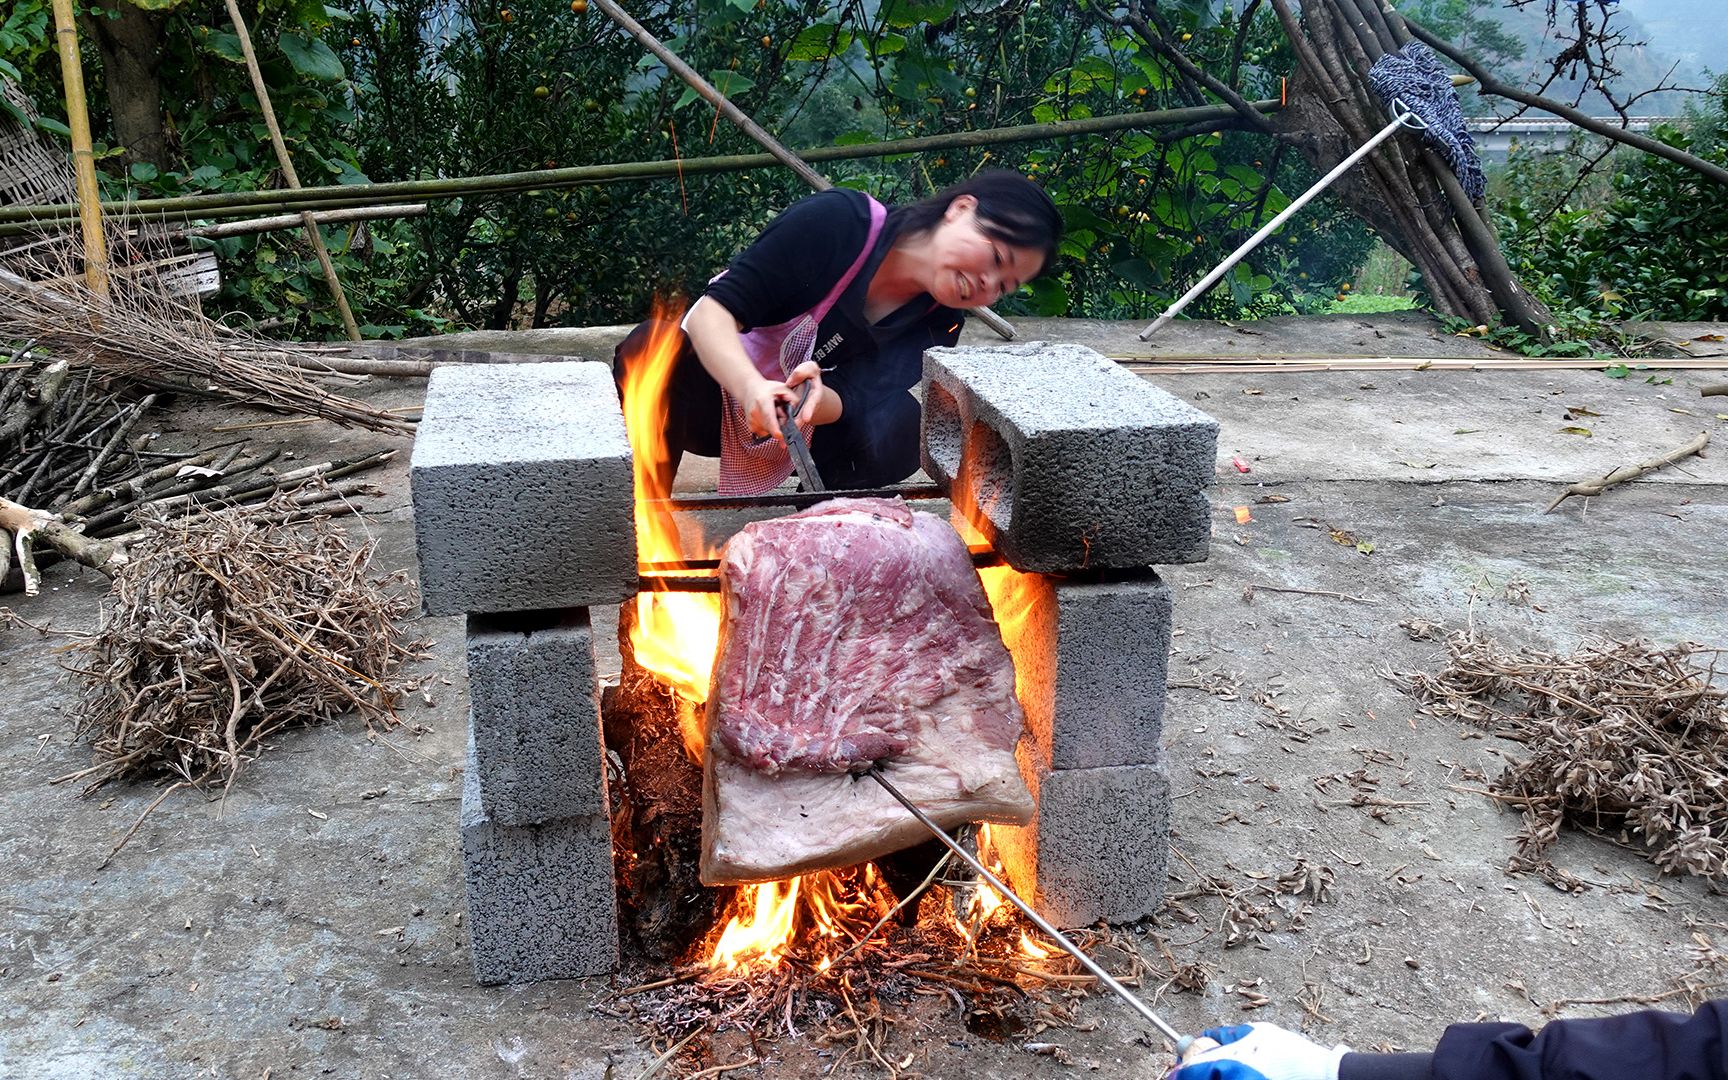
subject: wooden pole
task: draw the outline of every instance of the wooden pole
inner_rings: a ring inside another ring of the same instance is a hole
[[[275,153],[290,189],[300,189],[301,185],[279,128],[245,22],[236,0],[227,0],[226,5],[242,49],[246,64]],[[352,341],[361,341],[361,335],[317,223],[311,213],[303,212],[302,222],[319,263],[329,290],[337,306],[348,338]]]
[[[686,176],[774,167],[778,160],[765,153],[661,161],[627,162],[443,179],[314,187],[301,189],[221,193],[103,204],[107,212],[128,217],[182,217],[187,218],[256,216],[274,211],[357,206],[539,190],[554,190],[612,183],[670,179],[681,169]],[[917,137],[864,144],[810,148],[797,152],[808,161],[838,161],[1059,139],[1118,131],[1228,124],[1236,115],[1233,108],[1214,105],[1113,115]],[[63,205],[0,206],[0,236],[24,232],[73,217]],[[1276,112],[1283,106],[1276,99],[1252,103],[1263,112]]]
[[[108,296],[108,259],[102,220],[100,193],[96,177],[87,103],[72,0],[54,0],[52,4],[73,153],[76,187],[83,238],[86,282],[93,293],[105,300]]]
[[[306,213],[264,217],[187,229],[186,235],[210,239],[253,234],[302,226]],[[312,212],[310,216],[319,224],[337,224],[378,219],[424,216],[428,209],[427,203],[382,206],[372,205]]]
[[[832,182],[817,172],[739,109],[697,72],[637,22],[613,0],[591,0],[597,6],[665,64],[672,71],[755,141],[817,191],[824,191],[834,186]],[[1011,325],[986,307],[970,309],[988,326],[1005,339],[1012,340],[1016,334]]]

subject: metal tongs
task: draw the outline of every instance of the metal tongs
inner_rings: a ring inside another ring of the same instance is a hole
[[[810,395],[812,381],[806,381],[801,386],[797,401],[792,407],[781,414],[780,430],[796,471],[806,491],[823,492],[827,490],[817,470],[807,440],[795,421]]]
[[[1177,1057],[1180,1061],[1198,1041],[1192,1036],[1184,1036],[1107,972],[1074,943],[1035,911],[896,788],[882,773],[881,764],[869,769],[868,774],[911,813],[942,843],[1056,943],[1075,958],[1087,971],[1132,1007],[1174,1044]],[[1210,1040],[1200,1040],[1202,1048],[1214,1045]]]

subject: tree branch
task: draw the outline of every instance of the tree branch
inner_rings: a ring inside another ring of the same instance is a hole
[[[1728,169],[1644,135],[1626,130],[1588,115],[1575,108],[1554,100],[1524,91],[1501,81],[1479,63],[1412,20],[1405,18],[1404,22],[1412,34],[1459,65],[1477,80],[1480,92],[1506,98],[1556,115],[1583,129],[1685,166],[1722,185],[1728,186]]]

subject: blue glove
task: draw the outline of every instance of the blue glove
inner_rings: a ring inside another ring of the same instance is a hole
[[[1338,1080],[1340,1061],[1349,1049],[1342,1045],[1327,1049],[1298,1034],[1268,1022],[1206,1029],[1201,1036],[1221,1044],[1187,1056],[1170,1080]]]

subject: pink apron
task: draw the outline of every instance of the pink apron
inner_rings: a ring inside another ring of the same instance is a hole
[[[868,195],[871,217],[867,238],[857,259],[815,308],[777,326],[759,327],[741,335],[742,346],[760,374],[772,381],[785,381],[796,367],[813,356],[820,322],[861,270],[874,248],[886,216],[886,208]],[[722,389],[721,461],[718,493],[729,496],[756,495],[771,490],[792,474],[794,466],[787,451],[771,438],[758,439],[752,435],[743,406]],[[801,415],[796,423],[808,442],[816,425]]]

